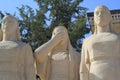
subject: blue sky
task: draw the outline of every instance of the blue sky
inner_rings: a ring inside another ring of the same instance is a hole
[[[101,5],[105,5],[111,10],[116,9],[120,9],[120,0],[85,0],[80,4],[83,6],[88,8],[89,9],[88,12],[93,12],[96,6]]]
[[[4,12],[8,12],[12,14],[15,12],[18,14],[18,11],[16,7],[21,7],[22,4],[26,5],[30,5],[32,7],[36,9],[37,8],[37,4],[32,0],[0,0],[0,12],[1,10],[4,14]]]
[[[18,13],[18,9],[17,11],[16,7],[20,7],[22,4],[29,5],[35,9],[38,7],[36,3],[32,0],[0,0],[0,11],[4,12],[8,12],[12,14],[15,12]],[[81,4],[81,6],[86,7],[89,9],[88,12],[93,12],[95,7],[99,5],[106,5],[110,10],[115,9],[120,9],[120,0],[84,0]]]
[[[36,3],[32,0],[0,0],[0,11],[4,12],[2,13],[7,12],[12,14],[17,13],[15,14],[19,15],[18,11],[16,7],[21,7],[22,4],[31,6],[32,8],[37,9],[38,8],[37,3]],[[101,5],[105,5],[111,10],[116,9],[120,9],[120,0],[84,0],[81,4],[81,6],[88,8],[88,12],[93,12],[96,6]],[[88,37],[90,34],[87,35],[87,36]]]

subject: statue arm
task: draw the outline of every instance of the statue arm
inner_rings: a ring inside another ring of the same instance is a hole
[[[34,53],[36,61],[37,65],[36,63],[37,71],[37,75],[43,80],[45,79],[45,74],[43,73],[44,71],[44,64],[46,63],[44,63],[47,57],[48,57],[48,53],[50,53],[54,47],[55,45],[56,44],[57,44],[59,40],[58,40],[56,43],[54,39],[50,39],[50,40],[41,46],[36,49]]]
[[[44,72],[45,65],[45,61],[46,61],[48,57],[50,52],[52,52],[52,51],[57,44],[61,42],[59,41],[62,41],[63,37],[63,33],[57,33],[57,34],[53,36],[50,40],[41,46],[36,49],[34,53],[36,61],[37,73],[38,76],[41,77],[42,80],[44,80],[46,78]]]
[[[46,59],[46,56],[47,58],[49,51],[50,53],[52,49],[54,44],[53,44],[52,40],[50,40],[44,44],[36,49],[34,55],[35,53],[35,57],[37,61],[41,62],[45,61],[43,60]]]
[[[46,77],[45,76],[46,71],[45,73],[46,70],[46,61],[42,62],[36,61],[36,74],[39,76],[41,80],[45,80]]]
[[[36,62],[37,75],[42,79],[40,80],[45,80],[45,76],[44,71],[45,65],[44,67],[47,56],[48,58],[48,53],[51,52],[52,48],[53,48],[53,44],[52,40],[50,40],[44,44],[36,49],[34,53],[35,58]]]
[[[82,53],[80,67],[80,80],[89,80],[89,70],[90,64],[88,58],[88,53],[84,46],[84,44],[82,48]]]
[[[43,60],[47,58],[46,57],[48,56],[48,52],[49,54],[55,46],[62,41],[63,37],[64,34],[59,32],[60,33],[58,33],[47,42],[41,46],[36,49],[34,54],[37,61],[41,62],[45,61]]]
[[[25,61],[24,59],[25,65],[25,80],[36,80],[35,68],[34,64],[34,60],[32,50],[30,46],[28,44],[25,48],[26,51],[25,56]]]

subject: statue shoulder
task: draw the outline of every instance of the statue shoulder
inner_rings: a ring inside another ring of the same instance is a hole
[[[88,43],[94,36],[95,35],[91,35],[91,36],[85,39],[84,38],[83,45],[84,45]]]
[[[19,46],[25,49],[29,49],[30,50],[31,49],[32,50],[30,45],[26,43],[20,41],[16,42],[20,45]]]

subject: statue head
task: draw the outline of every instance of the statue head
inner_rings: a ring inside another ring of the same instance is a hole
[[[99,27],[97,26],[102,27],[106,27],[110,26],[111,20],[112,20],[110,11],[109,10],[106,6],[102,5],[101,6],[97,6],[94,11],[94,20],[95,28]]]
[[[18,21],[15,17],[8,15],[7,15],[3,18],[2,23],[2,27],[1,28],[3,33],[9,33],[17,30],[18,28]]]
[[[66,42],[67,44],[69,39],[67,29],[63,26],[58,26],[54,28],[56,29],[53,30],[52,37],[54,37],[57,33],[61,32],[59,33],[64,33],[64,36],[63,34],[64,38],[64,40],[63,38],[62,43],[66,44]]]
[[[19,40],[20,34],[18,26],[19,24],[18,20],[14,17],[10,15],[7,15],[3,18],[2,23],[1,29],[4,36],[4,34],[15,35],[17,39],[18,40]]]

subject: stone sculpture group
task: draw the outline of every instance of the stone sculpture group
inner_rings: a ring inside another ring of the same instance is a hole
[[[19,25],[18,21],[15,17],[8,15],[5,16],[2,21],[1,31],[0,38],[1,39],[0,44],[0,80],[35,80],[37,74],[41,79],[42,80],[120,80],[120,38],[119,34],[112,32],[111,27],[111,15],[109,9],[105,6],[97,6],[94,12],[94,17],[95,31],[93,35],[83,41],[81,56],[80,57],[80,53],[76,52],[74,48],[72,46],[70,42],[67,30],[64,26],[57,26],[53,31],[53,32],[52,36],[50,40],[39,47],[33,52],[29,44],[23,43],[20,39],[20,34],[18,26]]]

